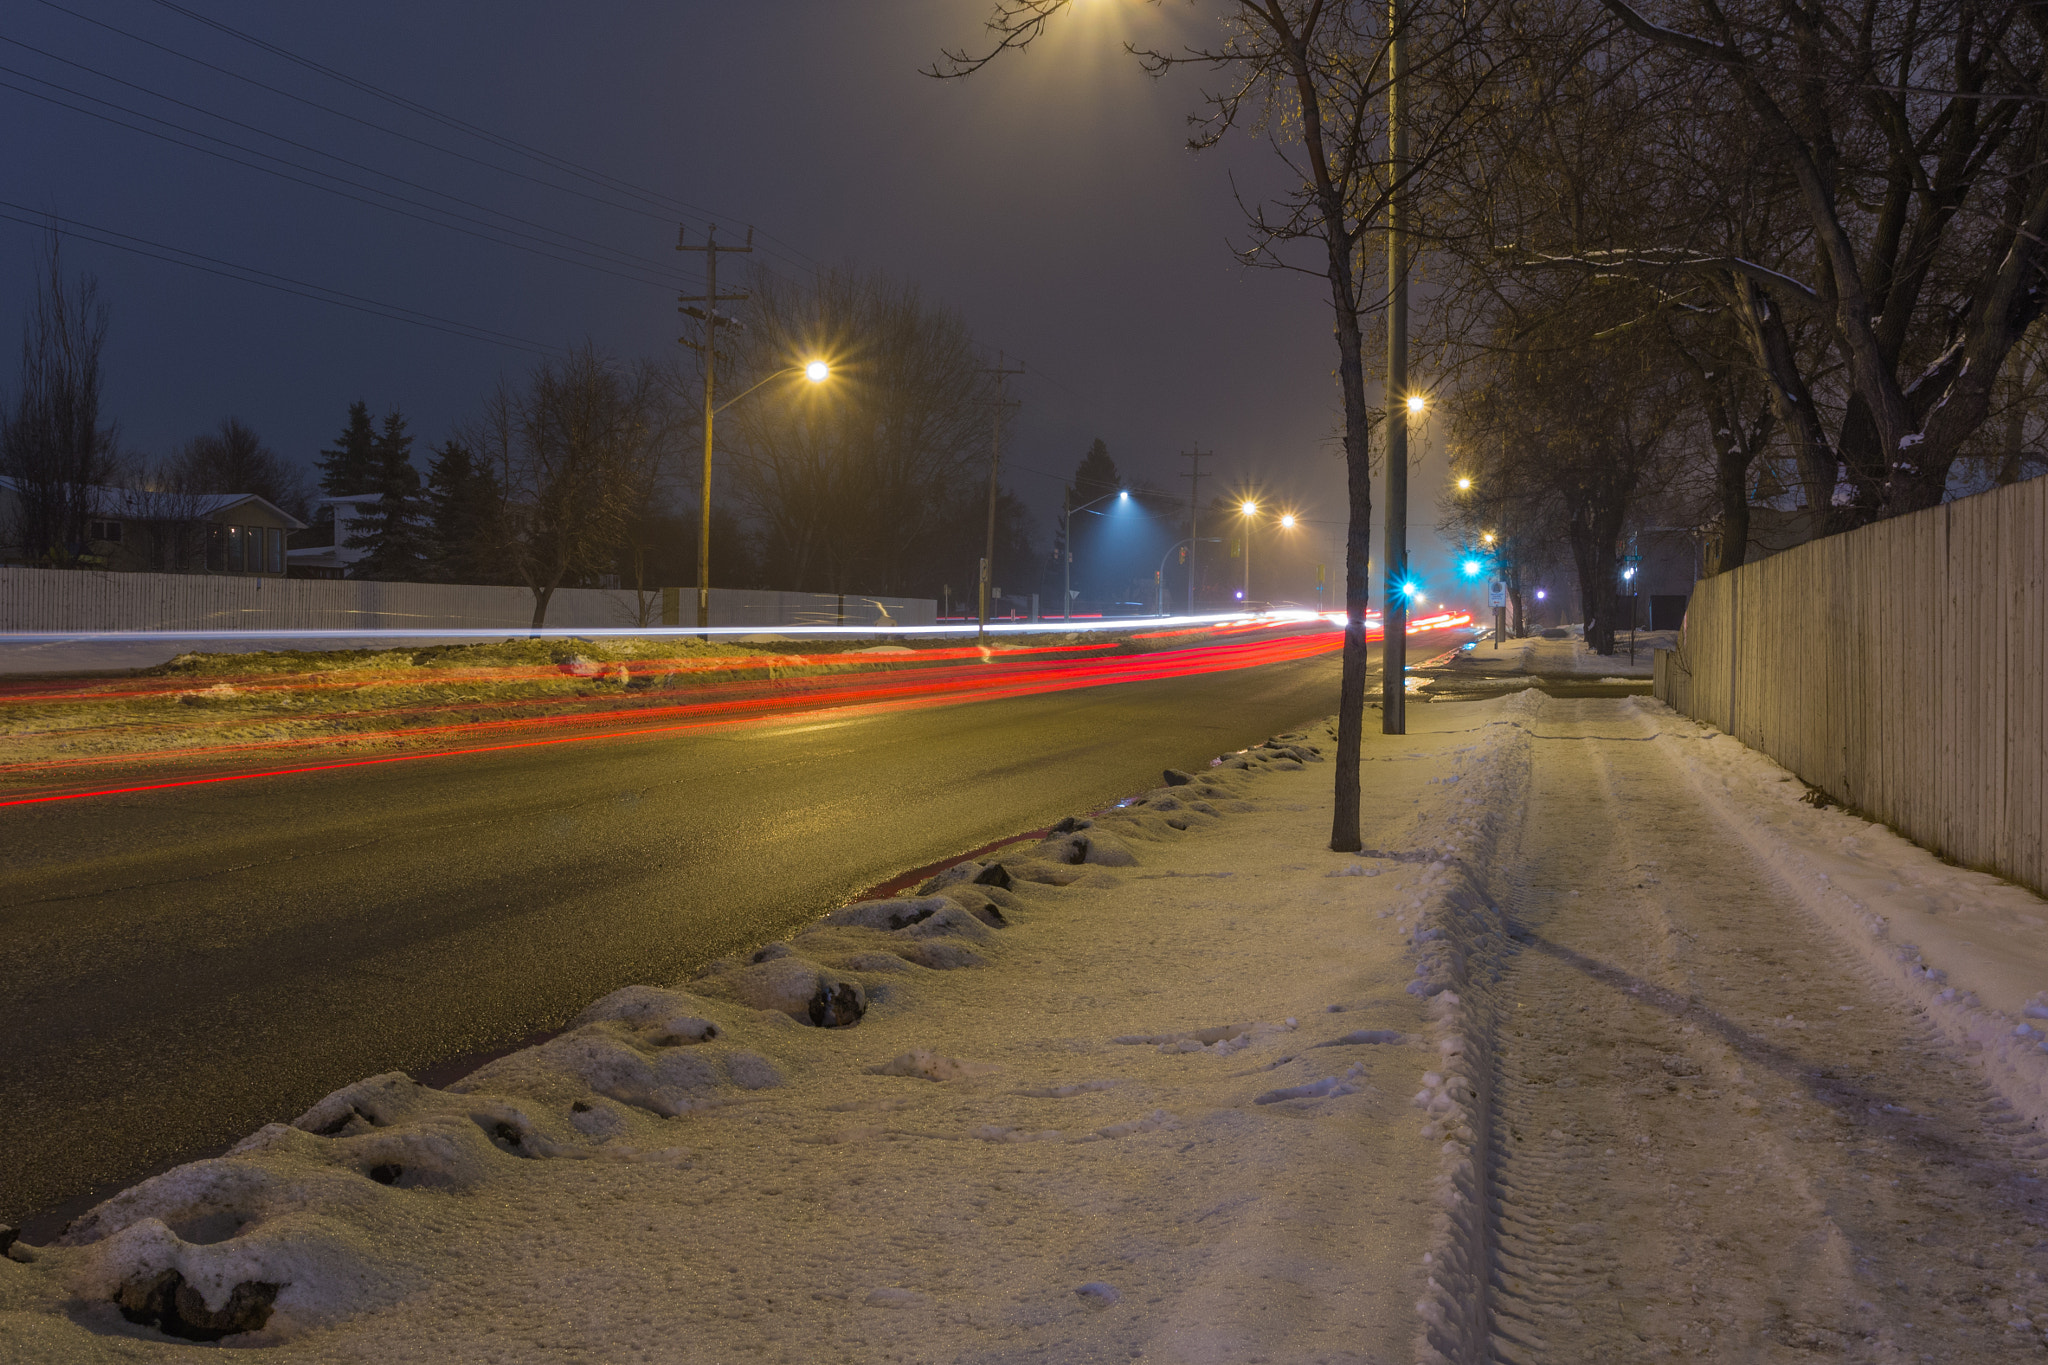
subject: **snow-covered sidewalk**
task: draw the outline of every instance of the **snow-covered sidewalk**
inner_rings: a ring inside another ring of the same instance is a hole
[[[87,1214],[55,1245],[0,1264],[0,1359],[45,1362],[184,1358],[155,1327],[218,1334],[296,1361],[1105,1360],[1364,1362],[1411,1358],[1444,1229],[1441,1134],[1414,1104],[1419,1079],[1437,1067],[1441,1007],[1406,989],[1413,971],[1404,937],[1446,869],[1418,852],[1469,814],[1435,758],[1461,734],[1380,742],[1369,772],[1384,857],[1327,853],[1330,773],[1321,732],[1235,758],[1078,827],[956,868],[919,896],[849,907],[805,934],[687,982],[628,989],[595,1004],[569,1033],[434,1092],[395,1075],[368,1080],[210,1160],[155,1178]]]
[[[100,1206],[53,1244],[0,1260],[0,1362],[181,1360],[165,1326],[305,1361],[1555,1361],[1665,1358],[2038,1359],[2048,1325],[2048,1218],[2040,1180],[2048,1111],[2047,904],[2016,888],[1946,865],[1875,825],[1801,801],[1805,789],[1763,758],[1643,698],[1556,698],[1530,693],[1410,711],[1411,736],[1366,735],[1366,854],[1329,854],[1329,734],[1286,736],[1107,813],[944,872],[913,894],[841,909],[808,931],[687,981],[629,988],[594,1004],[567,1034],[434,1091],[395,1075],[364,1080],[220,1158],[174,1170]]]
[[[1573,626],[1560,638],[1547,638],[1541,634],[1519,639],[1504,639],[1497,644],[1490,638],[1480,640],[1457,660],[1457,668],[1485,675],[1528,675],[1547,678],[1649,678],[1653,676],[1655,649],[1676,647],[1677,631],[1637,631],[1632,658],[1628,631],[1617,636],[1617,654],[1603,656],[1586,647],[1581,627]]]

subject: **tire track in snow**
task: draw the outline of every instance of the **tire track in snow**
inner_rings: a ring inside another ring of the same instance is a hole
[[[1517,1362],[1666,1358],[1789,1360],[1827,1354],[1868,1361],[2040,1359],[2048,1320],[2042,1186],[2014,1143],[2024,1128],[1903,995],[1872,977],[1701,804],[1661,745],[1623,744],[1532,745],[1529,798],[1498,862],[1497,890],[1522,944],[1497,989],[1490,1169],[1493,1358]],[[1646,718],[1611,701],[1549,701],[1540,710],[1542,730],[1635,740]]]

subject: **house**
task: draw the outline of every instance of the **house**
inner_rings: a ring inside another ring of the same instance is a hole
[[[294,538],[294,546],[286,553],[290,576],[321,579],[345,578],[350,568],[367,554],[367,549],[349,545],[350,540],[361,531],[369,511],[381,502],[380,494],[358,494],[324,497],[316,500],[313,509],[314,524],[304,534]]]
[[[196,493],[97,487],[90,489],[93,514],[88,521],[85,542],[70,548],[78,565],[120,572],[177,572],[283,577],[286,569],[286,537],[307,525],[255,493]],[[17,529],[22,496],[18,481],[0,476],[0,563],[28,563]]]

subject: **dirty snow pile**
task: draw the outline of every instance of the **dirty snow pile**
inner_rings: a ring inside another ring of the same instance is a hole
[[[361,1080],[217,1158],[170,1170],[92,1209],[48,1247],[14,1246],[0,1263],[0,1362],[184,1360],[193,1340],[264,1349],[287,1361],[1095,1360],[1384,1362],[1459,1353],[1478,1325],[1459,1318],[1470,1275],[1484,1026],[1467,1002],[1499,946],[1466,870],[1513,799],[1495,749],[1527,741],[1513,725],[1367,742],[1368,851],[1329,854],[1328,731],[1282,737],[1051,834],[945,870],[906,896],[839,908],[797,935],[678,982],[625,988],[590,1005],[564,1033],[436,1091],[395,1073]]]

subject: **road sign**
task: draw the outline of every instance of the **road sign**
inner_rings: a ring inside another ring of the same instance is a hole
[[[1496,609],[1503,607],[1507,604],[1507,590],[1504,582],[1496,580],[1489,583],[1489,606]]]

